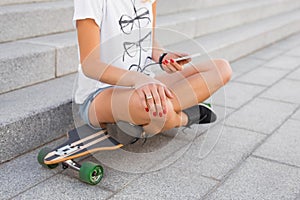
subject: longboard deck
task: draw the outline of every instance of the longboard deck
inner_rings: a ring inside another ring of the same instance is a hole
[[[44,162],[46,165],[50,165],[60,163],[69,160],[77,158],[96,152],[100,151],[115,150],[121,148],[123,145],[108,135],[106,130],[101,130],[97,131],[91,128],[87,124],[76,129],[74,129],[68,132],[68,140],[62,144],[55,148],[45,157]]]

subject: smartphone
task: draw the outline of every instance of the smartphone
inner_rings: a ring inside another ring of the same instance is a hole
[[[173,60],[176,62],[189,59],[201,56],[202,55],[204,54],[201,53],[197,53],[195,54],[194,54],[182,57],[175,59]]]

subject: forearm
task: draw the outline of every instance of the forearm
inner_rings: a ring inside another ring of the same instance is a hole
[[[158,62],[160,57],[162,54],[163,53],[165,52],[164,48],[160,46],[161,45],[157,42],[158,41],[154,39],[153,43],[152,54],[152,59],[156,62]]]
[[[156,62],[158,62],[160,57],[163,52],[164,54],[164,49],[160,46],[158,42],[155,38],[155,33],[156,33],[155,29],[156,25],[156,3],[157,5],[156,1],[155,1],[152,6],[153,14],[153,35],[152,52],[152,59]]]
[[[141,73],[133,71],[126,70],[115,66],[104,63],[97,59],[95,62],[95,60],[91,62],[87,63],[83,63],[82,66],[83,73],[88,77],[92,79],[96,80],[112,85],[124,86],[129,87],[133,87],[135,86],[139,83],[144,82],[146,81],[151,82],[151,78]]]

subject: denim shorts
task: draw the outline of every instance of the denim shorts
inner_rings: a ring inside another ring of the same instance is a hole
[[[103,128],[97,127],[95,127],[90,123],[88,114],[89,108],[91,103],[97,95],[106,89],[107,89],[114,86],[106,86],[108,87],[100,88],[98,89],[89,95],[83,103],[79,105],[79,115],[82,120],[91,127],[96,130],[99,130]]]

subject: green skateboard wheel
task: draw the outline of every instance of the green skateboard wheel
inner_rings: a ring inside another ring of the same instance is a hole
[[[84,162],[81,167],[79,173],[80,180],[89,184],[94,185],[98,184],[101,180],[103,177],[103,167],[99,165],[92,162]]]
[[[39,163],[40,164],[44,167],[46,168],[53,169],[57,167],[59,165],[57,164],[46,165],[44,162],[44,159],[47,155],[50,151],[51,152],[52,149],[51,149],[47,147],[43,148],[39,151],[37,158],[37,159]]]

